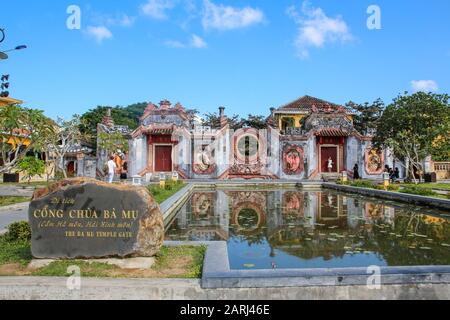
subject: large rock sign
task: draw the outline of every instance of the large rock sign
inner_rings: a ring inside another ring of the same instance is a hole
[[[32,253],[35,258],[73,259],[78,258],[135,257],[152,257],[160,250],[164,239],[164,229],[163,218],[158,205],[145,188],[123,185],[111,185],[91,179],[68,179],[53,185],[46,189],[36,191],[30,206],[29,215],[32,231]]]

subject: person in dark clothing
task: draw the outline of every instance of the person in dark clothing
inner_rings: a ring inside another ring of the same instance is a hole
[[[359,168],[358,164],[355,164],[353,171],[353,179],[355,180],[359,180],[360,178],[359,172]]]
[[[126,162],[124,162],[122,169],[121,176],[120,174],[120,179],[123,181],[128,179],[128,163]]]
[[[389,176],[392,183],[395,183],[396,179],[395,178],[395,173],[394,169],[391,168],[389,172]]]
[[[400,179],[400,172],[398,167],[396,167],[394,173],[394,175],[396,179]]]

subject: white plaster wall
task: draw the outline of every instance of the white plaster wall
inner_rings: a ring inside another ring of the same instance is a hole
[[[190,173],[191,167],[191,141],[190,137],[186,137],[186,136],[181,135],[177,138],[179,142],[177,146],[178,155],[176,159],[172,159],[174,160],[174,165],[178,165],[190,178],[191,171]]]
[[[353,171],[355,164],[358,164],[360,171],[360,175],[364,169],[363,162],[363,156],[362,151],[360,148],[360,143],[358,139],[354,137],[350,137],[347,139],[346,148],[346,166],[348,171]]]
[[[129,153],[129,169],[131,177],[137,175],[144,170],[147,166],[147,139],[144,135],[140,137],[129,141],[130,148]]]
[[[282,164],[280,160],[281,158],[282,149],[280,140],[280,136],[277,131],[273,130],[269,130],[267,139],[268,143],[268,151],[267,163],[266,167],[269,172],[279,177],[283,176],[282,175]]]
[[[216,141],[216,155],[217,173],[217,177],[221,176],[230,166],[230,155],[232,146],[230,142],[231,140],[230,133],[227,129],[223,134],[218,135]]]
[[[307,146],[308,146],[307,150],[305,150],[308,161],[307,164],[307,177],[310,177],[314,171],[318,169],[317,167],[318,165],[318,150],[316,142],[316,139],[313,135],[308,141]]]

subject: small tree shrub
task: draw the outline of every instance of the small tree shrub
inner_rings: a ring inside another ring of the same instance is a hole
[[[7,240],[12,242],[17,241],[30,241],[31,239],[31,228],[29,223],[24,221],[20,222],[17,222],[12,224],[8,227],[8,231],[6,235]]]

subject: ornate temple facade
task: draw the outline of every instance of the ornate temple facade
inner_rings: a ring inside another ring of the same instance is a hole
[[[214,128],[198,125],[180,103],[173,105],[168,101],[164,100],[157,106],[150,102],[141,119],[139,128],[131,133],[120,127],[129,137],[128,172],[130,176],[140,176],[148,181],[164,173],[170,174],[176,171],[180,177],[187,179],[277,179],[300,180],[318,180],[336,177],[344,171],[352,178],[354,166],[358,164],[360,177],[367,179],[381,179],[385,166],[395,167],[394,160],[388,151],[379,151],[372,147],[371,137],[363,135],[356,131],[353,125],[353,115],[345,107],[309,96],[305,96],[278,108],[272,108],[265,129],[241,128],[235,131],[230,129],[224,108],[220,108],[220,125]],[[117,130],[110,125],[108,130]]]

